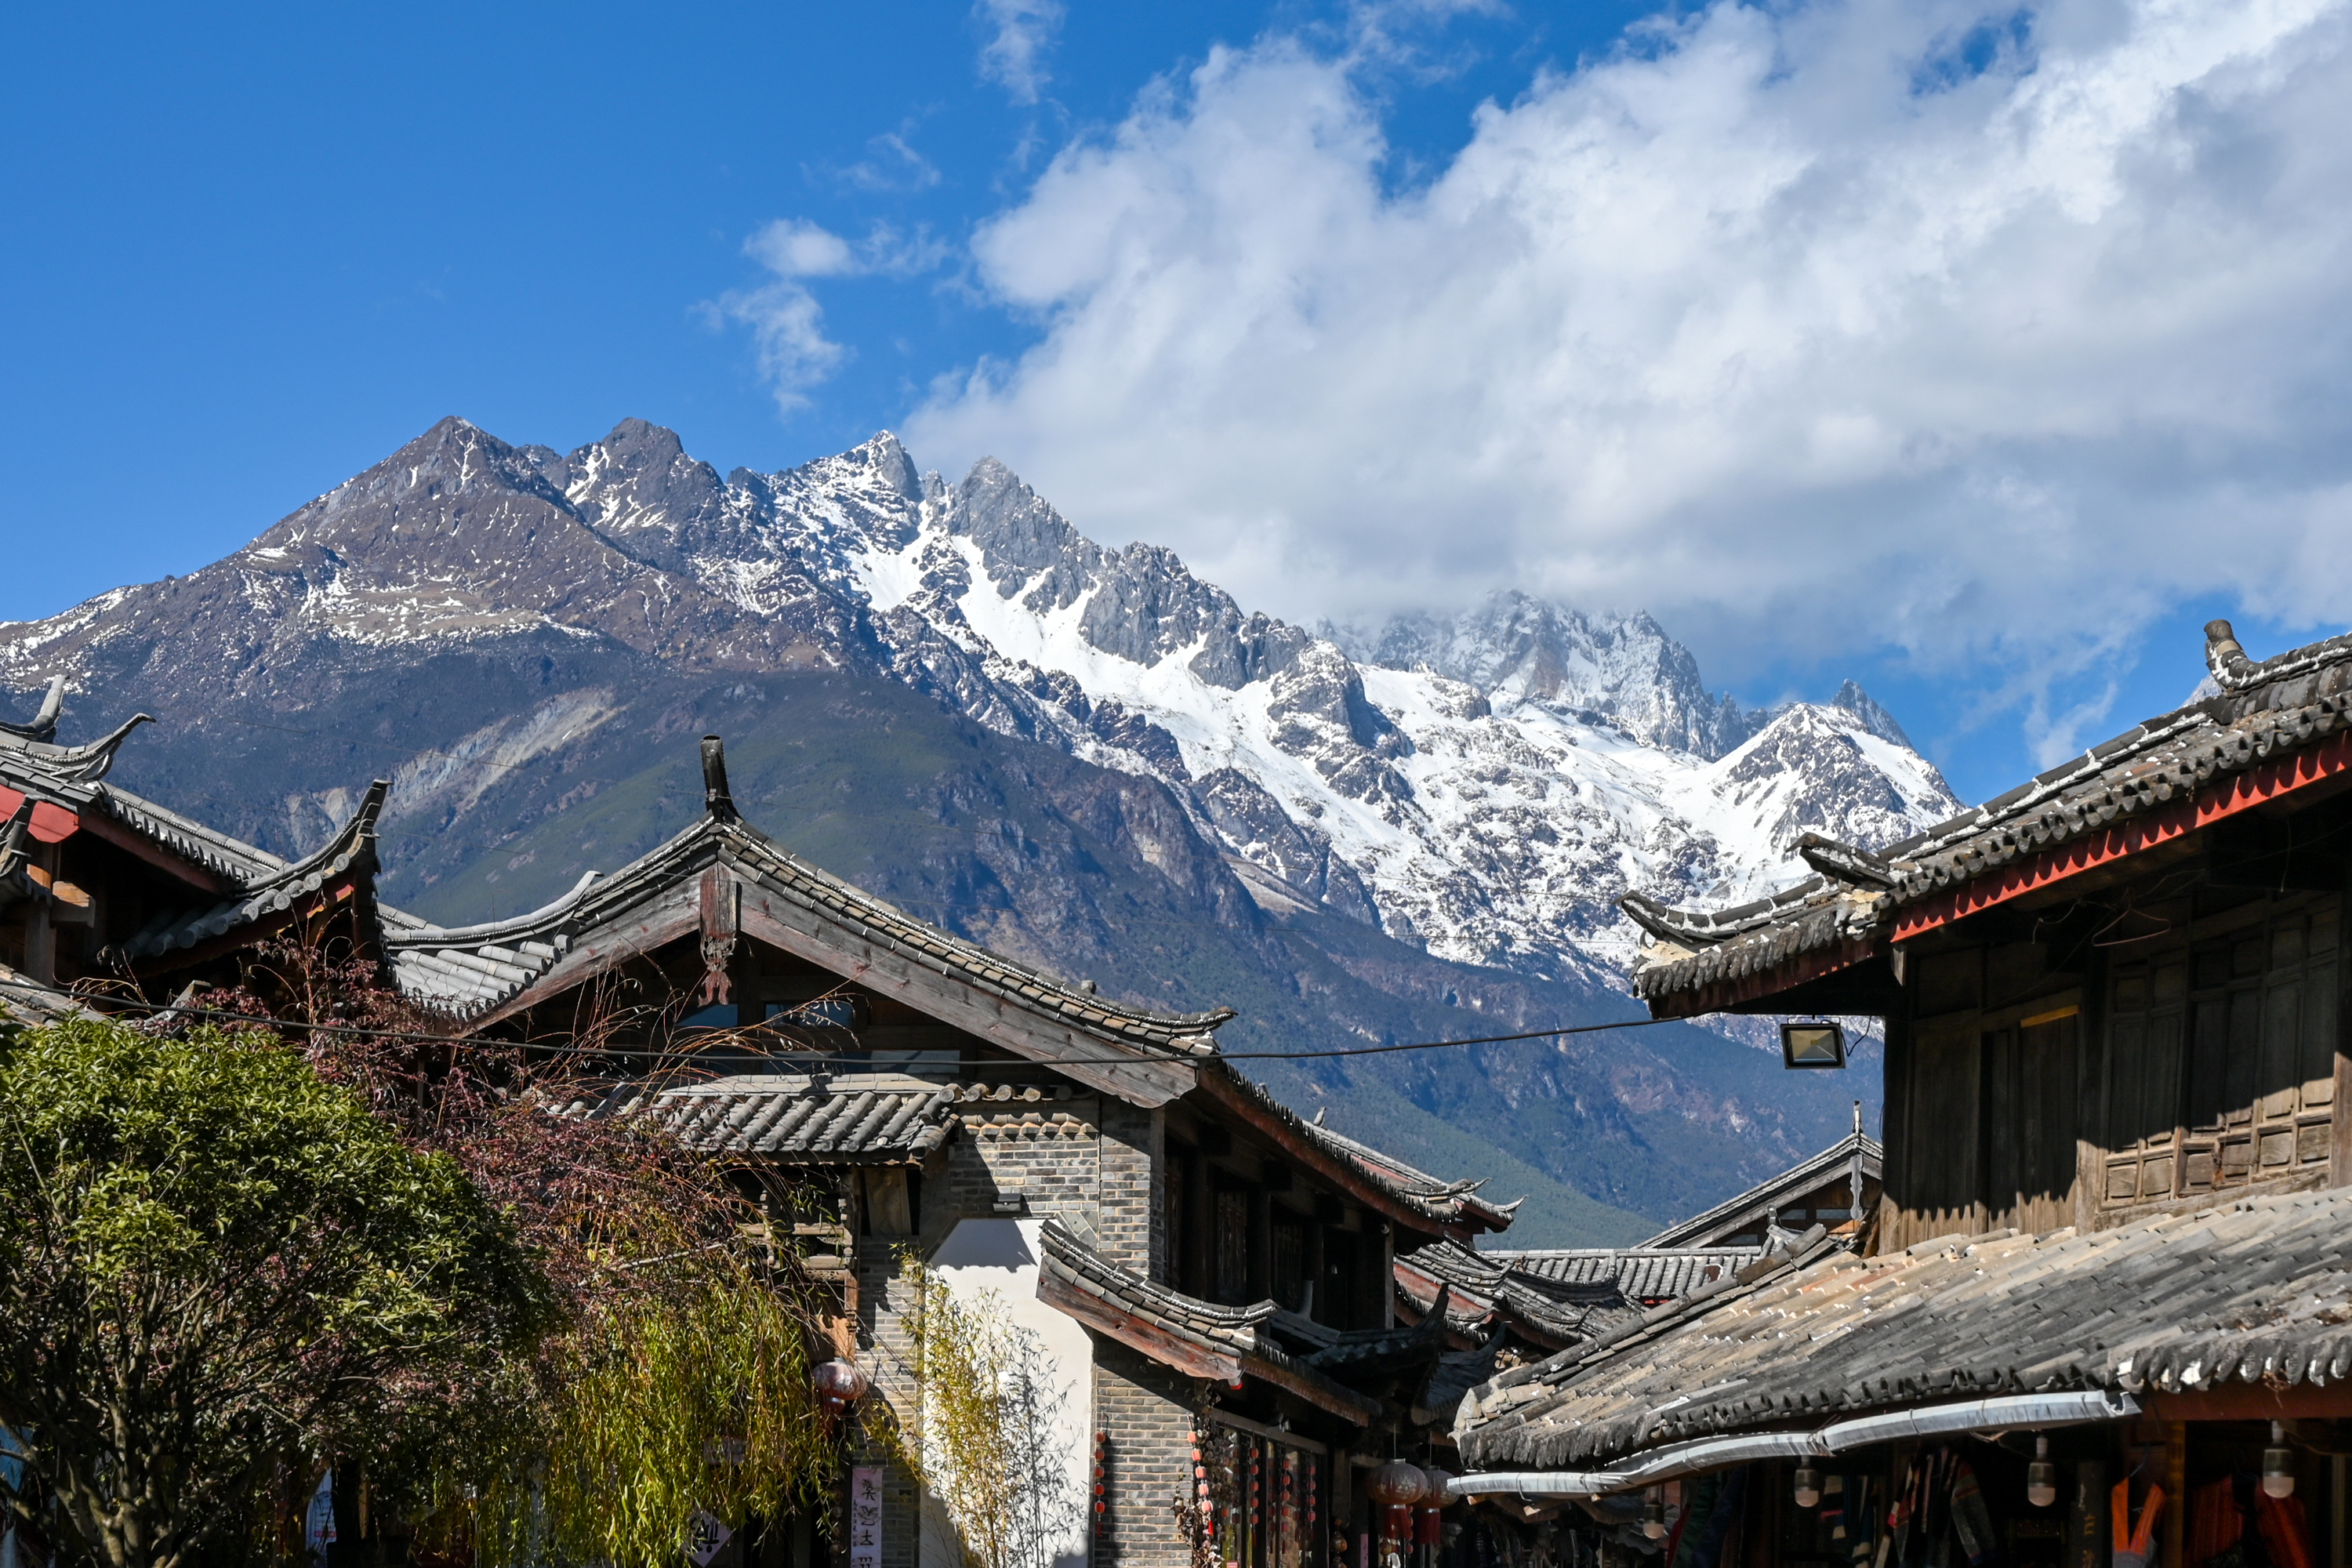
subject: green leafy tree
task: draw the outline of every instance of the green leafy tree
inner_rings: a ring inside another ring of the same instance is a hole
[[[1055,1387],[1052,1363],[1036,1334],[1013,1321],[999,1295],[986,1290],[961,1300],[913,1254],[901,1253],[902,1286],[911,1291],[915,1310],[905,1319],[907,1382],[899,1424],[877,1426],[883,1446],[916,1476],[961,1550],[966,1568],[1052,1568],[1063,1544],[1084,1530],[1086,1498],[1071,1480],[1055,1435],[1069,1391]]]
[[[559,1561],[675,1568],[699,1512],[738,1527],[799,1510],[827,1514],[840,1462],[839,1435],[819,1414],[812,1387],[813,1363],[833,1352],[824,1320],[839,1308],[767,1234],[762,1211],[730,1189],[719,1166],[662,1132],[658,1121],[549,1114],[561,1107],[598,1103],[611,1085],[576,1065],[615,1030],[645,1022],[625,1007],[585,1005],[546,1054],[515,1043],[438,1039],[446,1027],[387,988],[376,964],[315,942],[278,942],[249,954],[241,989],[198,997],[202,1005],[274,1017],[285,1048],[354,1095],[415,1148],[447,1156],[514,1226],[546,1283],[553,1326],[523,1354],[504,1356],[457,1399],[360,1448],[379,1520],[393,1516],[446,1550],[467,1550],[486,1568]],[[655,1078],[695,1069],[683,1060],[656,1065]]]
[[[28,1480],[54,1493],[64,1527],[103,1568],[174,1568],[211,1535],[251,1520],[253,1500],[293,1454],[329,1455],[381,1448],[405,1434],[463,1419],[469,1393],[508,1380],[503,1370],[533,1356],[553,1317],[547,1282],[504,1215],[449,1157],[416,1149],[391,1124],[273,1039],[203,1031],[173,1040],[104,1021],[77,1021],[0,1037],[0,1418],[26,1448]]]

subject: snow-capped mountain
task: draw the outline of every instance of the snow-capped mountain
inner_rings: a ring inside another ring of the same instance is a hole
[[[984,462],[952,490],[927,479],[908,526],[877,538],[849,566],[866,602],[915,658],[933,633],[973,657],[1094,759],[1161,777],[1197,804],[1263,900],[1311,900],[1352,910],[1368,900],[1384,927],[1453,960],[1549,973],[1585,963],[1622,972],[1633,936],[1612,901],[1633,888],[1677,901],[1751,897],[1799,873],[1790,849],[1807,829],[1874,847],[1954,814],[1959,804],[1889,716],[1850,681],[1832,701],[1752,713],[1704,690],[1694,658],[1645,615],[1601,618],[1506,592],[1460,618],[1401,618],[1372,633],[1311,635],[1241,609],[1161,549],[1096,547],[1000,465]],[[878,468],[898,458],[878,441],[866,449]]]
[[[1326,908],[1453,960],[1549,977],[1620,973],[1633,940],[1612,900],[1634,888],[1675,902],[1738,900],[1802,874],[1790,846],[1805,829],[1874,847],[1953,814],[1959,803],[1889,715],[1850,682],[1829,702],[1753,711],[1706,689],[1693,657],[1646,615],[1601,616],[1501,592],[1470,613],[1312,631],[1244,610],[1162,548],[1095,544],[1001,464],[985,459],[957,485],[920,472],[890,435],[786,473],[717,475],[665,430],[635,420],[572,454],[506,444],[453,419],[193,577],[110,594],[47,623],[0,628],[0,678],[23,688],[131,637],[164,605],[226,647],[178,675],[183,684],[231,686],[306,637],[373,647],[461,643],[546,630],[714,669],[868,668],[892,676],[999,732],[1047,741],[1085,760],[1161,781],[1265,909]],[[445,816],[466,800],[463,758],[422,771],[404,809]],[[576,695],[531,731],[546,740],[597,721],[598,701]],[[147,652],[150,668],[199,645],[184,627]]]
[[[634,420],[572,453],[509,444],[452,419],[190,575],[115,590],[45,621],[0,625],[0,701],[66,674],[68,733],[99,734],[138,710],[155,714],[112,776],[276,852],[306,852],[342,822],[369,777],[393,779],[381,842],[387,900],[450,922],[519,913],[654,847],[701,807],[694,737],[724,733],[738,801],[761,828],[889,900],[1017,957],[1136,1002],[1241,1010],[1222,1037],[1287,1098],[1429,1169],[1495,1174],[1500,1192],[1538,1194],[1512,1234],[1528,1246],[1627,1241],[1762,1179],[1845,1131],[1853,1097],[1875,1100],[1875,1075],[1789,1075],[1736,1030],[1685,1026],[1359,1058],[1262,1056],[1624,1019],[1635,1009],[1619,980],[1631,940],[1611,900],[1630,887],[1675,901],[1735,898],[1804,873],[1784,851],[1803,828],[1874,845],[1954,808],[1947,790],[1887,715],[1851,686],[1829,702],[1757,712],[1706,691],[1692,657],[1645,616],[1605,616],[1503,594],[1468,614],[1314,631],[1246,611],[1163,549],[1092,543],[1000,464],[982,462],[955,485],[921,473],[889,436],[784,473],[718,475],[666,431]]]

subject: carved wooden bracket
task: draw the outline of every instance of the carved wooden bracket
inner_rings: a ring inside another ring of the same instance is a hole
[[[728,965],[735,952],[740,936],[740,886],[723,867],[714,866],[704,871],[699,889],[700,951],[706,973],[695,1002],[698,1006],[726,1005],[733,1000]]]

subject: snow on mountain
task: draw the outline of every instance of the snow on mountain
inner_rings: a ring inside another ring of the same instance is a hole
[[[297,511],[244,550],[188,577],[112,594],[47,622],[0,627],[0,675],[16,686],[77,670],[109,638],[152,647],[151,674],[187,647],[186,690],[227,689],[320,635],[372,646],[562,633],[710,669],[856,668],[886,672],[992,728],[1050,742],[1090,761],[1162,781],[1266,909],[1323,906],[1452,958],[1543,975],[1615,979],[1633,940],[1613,900],[1634,888],[1677,903],[1739,900],[1803,874],[1790,847],[1805,829],[1874,847],[1954,814],[1959,804],[1885,711],[1849,681],[1831,702],[1752,711],[1706,690],[1694,658],[1646,615],[1602,616],[1502,592],[1465,615],[1402,616],[1378,627],[1304,629],[1251,612],[1150,544],[1110,551],[1087,539],[1001,464],[985,459],[956,486],[921,473],[890,435],[785,473],[718,475],[664,429],[634,420],[573,453],[508,446],[461,420],[446,420],[388,460]]]
[[[1113,552],[1087,540],[1000,465],[983,461],[959,488],[926,479],[906,525],[865,529],[847,563],[854,588],[910,664],[935,637],[979,662],[1009,724],[1055,734],[1083,756],[1163,779],[1249,871],[1244,881],[1268,908],[1322,902],[1416,941],[1442,957],[1544,973],[1622,973],[1634,940],[1613,900],[1633,888],[1677,901],[1743,900],[1803,874],[1790,850],[1807,829],[1875,847],[1952,815],[1960,805],[1887,713],[1849,681],[1832,701],[1752,713],[1704,689],[1695,660],[1646,615],[1606,618],[1503,593],[1465,616],[1402,618],[1375,632],[1317,636],[1242,609],[1167,552],[1141,544]]]

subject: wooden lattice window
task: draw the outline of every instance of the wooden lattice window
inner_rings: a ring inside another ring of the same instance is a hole
[[[1305,1225],[1278,1219],[1271,1227],[1271,1261],[1275,1300],[1285,1309],[1295,1311],[1301,1310],[1307,1278],[1307,1239]]]
[[[1248,1287],[1250,1193],[1241,1188],[1224,1188],[1215,1193],[1214,1281],[1216,1300],[1235,1304],[1246,1302]]]
[[[2336,900],[2328,897],[2221,932],[2199,936],[2111,969],[2104,1205],[2121,1206],[2200,1194],[2294,1175],[2326,1164],[2330,1149],[2336,1030],[2338,921]]]

